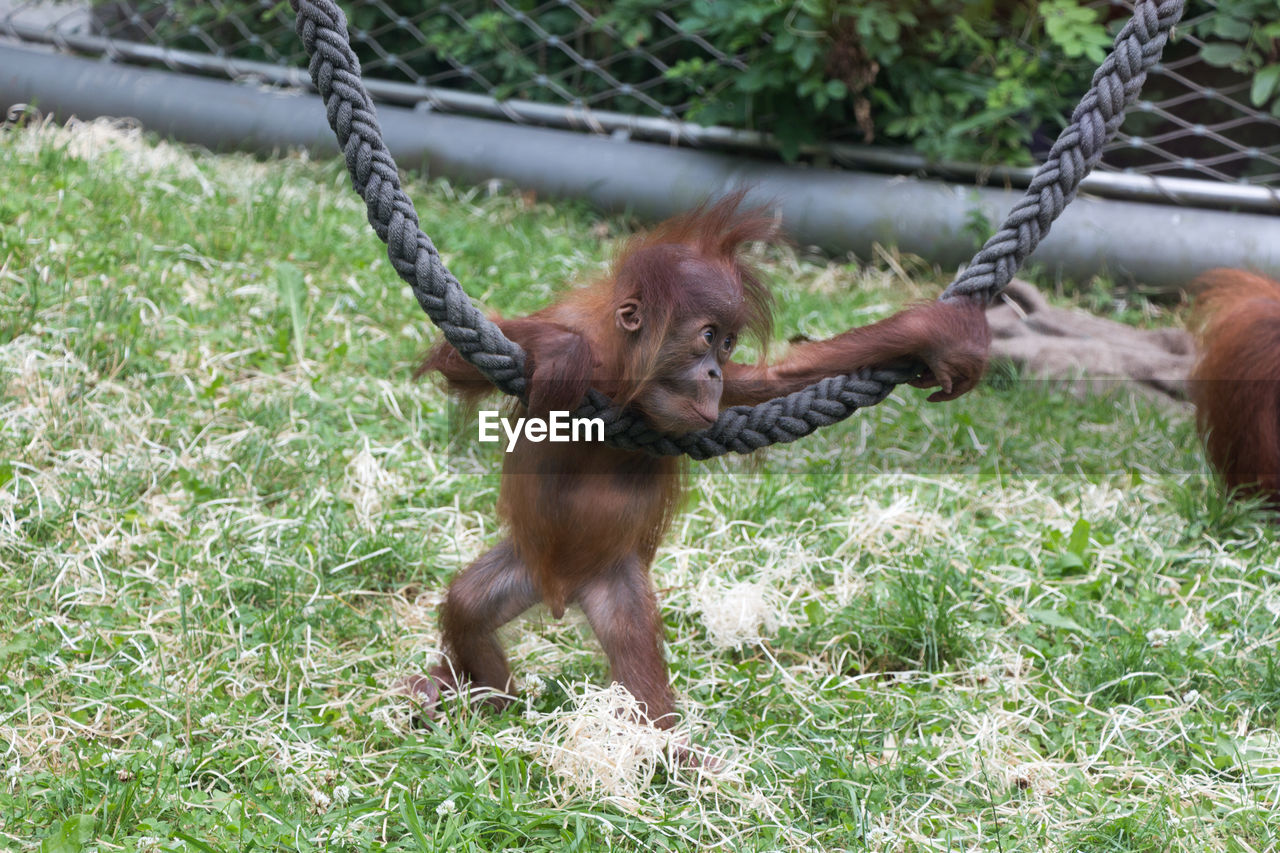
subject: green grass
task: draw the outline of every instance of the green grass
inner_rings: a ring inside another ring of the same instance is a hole
[[[70,133],[33,129],[0,134],[0,750],[0,846],[31,850],[724,850],[1263,851],[1280,845],[1274,814],[1280,806],[1280,554],[1269,519],[1256,506],[1223,500],[1206,474],[1188,414],[1118,391],[1085,399],[1000,369],[974,395],[937,407],[907,388],[880,407],[752,463],[725,459],[693,467],[689,506],[655,564],[685,733],[724,762],[717,774],[670,766],[660,738],[608,710],[626,698],[600,691],[607,669],[581,620],[534,612],[507,635],[524,697],[500,715],[454,707],[436,727],[415,727],[396,681],[429,665],[439,650],[434,608],[449,577],[495,538],[496,452],[451,429],[452,410],[438,388],[409,379],[434,332],[388,265],[338,164],[200,155],[93,124]],[[488,307],[510,313],[536,308],[567,281],[596,275],[627,227],[579,207],[435,182],[411,186],[423,222],[461,282]],[[782,304],[778,336],[830,334],[936,292],[943,280],[929,268],[885,251],[864,268],[780,250],[761,255]],[[1144,303],[1106,303],[1112,313],[1156,325],[1174,320]]]

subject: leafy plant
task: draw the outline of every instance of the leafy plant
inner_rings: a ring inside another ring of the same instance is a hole
[[[1047,0],[1040,4],[1039,10],[1044,20],[1046,36],[1069,57],[1083,56],[1095,63],[1101,63],[1105,57],[1111,41],[1098,23],[1099,14],[1096,9],[1081,6],[1076,0]]]
[[[1219,0],[1214,13],[1199,19],[1192,27],[1192,32],[1204,41],[1198,52],[1201,59],[1209,65],[1231,69],[1242,74],[1252,76],[1249,98],[1253,106],[1270,111],[1272,115],[1280,117],[1280,7],[1271,0]]]
[[[353,44],[367,75],[437,85],[508,99],[529,99],[764,131],[788,159],[821,142],[847,141],[908,146],[932,158],[1015,164],[1032,163],[1034,146],[1062,128],[1126,15],[1101,3],[1073,0],[585,0],[570,4],[511,0],[499,6],[478,0],[436,4],[386,0],[348,4]],[[302,58],[287,4],[242,0],[213,4],[184,0],[100,3],[99,18],[114,21],[116,36],[157,40],[170,46],[296,64]],[[1248,97],[1254,106],[1280,116],[1280,11],[1274,0],[1222,0],[1211,8],[1202,1],[1188,10],[1187,24],[1202,62],[1252,79]]]

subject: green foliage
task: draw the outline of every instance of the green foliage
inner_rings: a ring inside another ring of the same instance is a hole
[[[972,649],[962,616],[967,588],[966,580],[952,565],[932,566],[925,572],[899,571],[887,586],[879,612],[863,632],[873,652],[872,659],[880,670],[915,669],[937,672],[956,662]]]
[[[1026,163],[1031,135],[1043,127],[1056,132],[1085,87],[1109,37],[1097,14],[1072,0],[997,2],[993,0],[786,0],[629,0],[552,4],[515,0],[507,11],[477,0],[432,5],[390,0],[349,9],[354,46],[369,75],[434,82],[507,98],[581,102],[616,111],[682,116],[699,123],[757,129],[773,134],[785,156],[795,157],[805,145],[840,139],[906,144],[935,157]],[[243,1],[213,4],[176,0],[172,14],[156,22],[159,38],[180,48],[208,49],[198,30],[238,55],[271,60],[298,56],[296,36],[281,24],[281,9]],[[659,21],[659,11],[679,29]],[[575,6],[592,18],[587,25]]]
[[[1069,536],[1056,529],[1050,529],[1046,534],[1044,544],[1049,558],[1046,562],[1046,570],[1058,576],[1083,572],[1087,567],[1087,556],[1091,527],[1090,523],[1084,519],[1080,519],[1075,522]]]
[[[785,157],[794,158],[808,145],[832,141],[860,141],[909,146],[934,158],[1018,164],[1030,162],[1034,134],[1052,136],[1063,126],[1128,14],[1083,0],[689,0],[584,0],[576,4],[513,0],[502,7],[478,0],[426,5],[405,0],[347,5],[355,50],[369,76],[443,85],[505,98],[581,104],[627,113],[654,114],[771,133]],[[1204,62],[1252,77],[1251,102],[1280,116],[1280,7],[1272,0],[1224,0],[1213,7],[1192,3],[1187,16]],[[273,61],[300,61],[287,3],[173,1],[154,25],[160,39],[177,47],[208,51],[210,39],[236,56]]]
[[[1040,4],[1039,11],[1044,19],[1045,31],[1050,40],[1060,48],[1067,57],[1084,56],[1094,63],[1099,64],[1103,61],[1111,42],[1098,22],[1099,15],[1097,9],[1080,6],[1076,0],[1047,0]]]
[[[1214,6],[1214,11],[1192,26],[1192,32],[1204,42],[1198,54],[1207,65],[1230,69],[1252,80],[1248,99],[1254,106],[1280,118],[1280,6],[1273,0],[1219,0]]]
[[[1164,808],[1160,807],[1134,814],[1094,821],[1089,825],[1073,833],[1069,848],[1076,853],[1165,853],[1169,848],[1168,840],[1173,831]]]
[[[82,814],[67,819],[55,828],[51,834],[40,843],[40,853],[78,853],[93,844],[95,820],[89,815]]]

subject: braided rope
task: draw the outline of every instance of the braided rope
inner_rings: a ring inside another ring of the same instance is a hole
[[[946,289],[939,299],[952,300],[967,298],[987,303],[1001,294],[1025,259],[1049,232],[1051,224],[1074,198],[1080,183],[1101,159],[1104,145],[1119,128],[1129,105],[1135,101],[1145,82],[1147,71],[1160,59],[1171,29],[1183,15],[1184,0],[1143,0],[1137,4],[1132,17],[1118,33],[1111,52],[1093,75],[1091,86],[1073,112],[1071,121],[1057,138],[1046,161],[1036,171],[1025,194],[1007,217],[999,232],[990,237],[971,262]]]
[[[345,158],[354,188],[366,202],[368,221],[386,246],[391,264],[411,288],[421,307],[454,348],[504,393],[525,399],[524,351],[478,310],[443,263],[430,238],[420,229],[416,211],[401,186],[395,164],[382,139],[372,100],[362,84],[359,63],[349,43],[345,18],[334,0],[289,0],[297,15],[296,30],[309,56],[309,70]],[[1101,157],[1103,143],[1118,129],[1128,105],[1137,97],[1150,67],[1158,60],[1173,25],[1181,18],[1185,0],[1139,0],[1132,18],[1117,36],[1112,52],[1096,72],[1091,86],[1021,200],[967,268],[946,289],[939,299],[989,301],[1005,288],[1023,261],[1047,234],[1051,224],[1074,197],[1080,183]],[[660,455],[686,454],[700,460],[730,452],[747,453],[772,444],[790,442],[884,400],[896,385],[914,378],[912,371],[880,369],[829,377],[807,388],[758,405],[730,407],[706,430],[681,436],[660,434],[634,413],[616,408],[602,393],[591,389],[573,416],[604,420],[606,441],[617,447]]]

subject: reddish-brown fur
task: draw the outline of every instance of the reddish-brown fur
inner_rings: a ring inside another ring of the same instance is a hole
[[[776,238],[776,223],[761,210],[743,210],[739,193],[661,225],[627,244],[608,277],[524,319],[498,321],[505,333],[527,350],[530,381],[528,413],[573,409],[589,386],[633,407],[668,433],[704,428],[724,406],[759,402],[797,390],[830,375],[888,363],[922,363],[927,370],[915,384],[942,386],[930,399],[950,399],[972,388],[984,370],[990,336],[981,307],[926,304],[829,340],[798,345],[779,363],[738,364],[728,360],[739,330],[767,340],[773,301],[758,274],[739,253],[743,243]],[[613,678],[631,690],[657,725],[671,725],[673,705],[662,648],[662,627],[648,568],[672,520],[681,493],[682,462],[596,444],[533,443],[522,439],[506,457],[498,508],[510,534],[453,580],[441,614],[447,662],[412,685],[428,701],[459,675],[476,687],[506,691],[511,673],[494,631],[535,602],[544,601],[558,617],[570,603],[580,605],[609,657]],[[431,352],[422,369],[442,373],[453,389],[472,401],[492,388],[446,344]]]
[[[1210,462],[1228,485],[1265,496],[1274,504],[1280,505],[1280,282],[1241,270],[1217,269],[1202,276],[1191,326],[1197,337],[1199,356],[1189,387],[1197,414],[1197,422]]]

